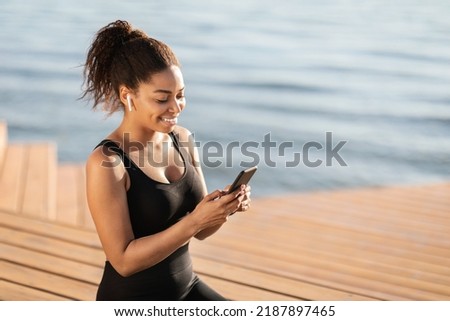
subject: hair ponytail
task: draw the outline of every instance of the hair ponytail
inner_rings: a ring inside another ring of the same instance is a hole
[[[135,29],[126,21],[117,20],[100,29],[97,34],[89,49],[84,67],[84,81],[85,89],[81,98],[89,97],[93,99],[93,110],[100,104],[104,104],[104,109],[111,114],[123,106],[119,99],[119,86],[123,85],[136,90],[139,84],[150,80],[152,74],[159,72],[172,65],[180,66],[177,58],[167,45],[155,39],[149,37],[142,31]]]

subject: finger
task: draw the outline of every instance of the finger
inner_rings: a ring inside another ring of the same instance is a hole
[[[224,203],[228,203],[232,202],[241,196],[245,194],[244,193],[242,190],[238,190],[223,196],[221,199]]]
[[[231,191],[229,191],[230,185],[228,185],[224,190],[225,194],[230,195],[228,194],[233,194],[238,193],[243,190],[245,185],[241,185],[236,188],[235,190]]]
[[[212,201],[218,198],[222,195],[222,192],[219,190],[217,190],[205,196],[203,200],[207,202]]]
[[[224,204],[223,205],[223,210],[224,214],[229,215],[232,213],[234,213],[239,207],[241,203],[238,198],[235,198]]]
[[[240,196],[236,199],[240,202],[238,203],[241,203],[247,200],[246,197],[246,195],[244,194]]]
[[[250,207],[251,200],[249,198],[247,199],[242,200],[242,202],[241,202],[239,207],[239,211],[245,211],[249,209]]]
[[[237,211],[241,208],[242,208],[242,203],[243,205],[242,199],[239,199],[239,198],[235,200],[236,201],[232,203],[231,209],[233,212],[233,213]]]

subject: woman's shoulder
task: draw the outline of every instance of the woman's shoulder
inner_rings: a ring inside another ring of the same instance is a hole
[[[111,159],[115,159],[118,155],[117,152],[113,151],[113,150],[110,143],[106,143],[110,141],[108,141],[104,140],[103,142],[96,146],[96,147],[89,155],[87,161],[89,163],[96,163],[99,161],[106,161]]]
[[[86,164],[86,170],[89,172],[103,173],[106,174],[122,173],[124,168],[122,165],[122,160],[119,154],[112,148],[111,144],[99,144],[90,154],[87,159]]]
[[[173,131],[174,134],[178,136],[180,141],[185,142],[189,142],[194,140],[194,136],[187,128],[180,126],[176,125]]]

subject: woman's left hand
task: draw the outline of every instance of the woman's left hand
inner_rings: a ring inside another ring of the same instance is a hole
[[[243,195],[243,199],[238,209],[238,211],[242,212],[246,211],[250,208],[251,200],[250,196],[251,194],[251,187],[248,185],[246,185],[245,190],[245,194]]]
[[[251,188],[249,185],[245,185],[245,194],[239,197],[240,203],[238,208],[236,212],[244,212],[248,210],[250,208],[251,202],[251,197],[250,199],[251,192]],[[230,185],[229,185],[225,188],[225,192],[226,191],[229,189]],[[234,214],[235,212],[234,213],[231,214]]]

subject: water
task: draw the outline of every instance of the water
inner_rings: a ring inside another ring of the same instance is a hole
[[[60,162],[83,162],[94,146],[119,123],[121,114],[106,119],[103,113],[91,111],[88,102],[77,100],[81,93],[82,67],[88,46],[99,28],[116,19],[128,20],[151,35],[171,45],[182,62],[187,91],[188,105],[179,123],[194,132],[202,153],[210,161],[230,162],[233,167],[204,168],[209,189],[219,188],[231,182],[241,162],[252,160],[237,149],[231,150],[232,159],[211,158],[212,149],[207,149],[208,143],[219,142],[224,149],[232,142],[256,142],[258,147],[249,149],[259,160],[260,170],[253,180],[254,195],[259,196],[289,192],[397,184],[416,184],[450,180],[450,2],[441,0],[381,1],[268,1],[125,1],[30,1],[0,3],[0,118],[8,120],[10,141],[55,141],[58,145],[58,154]],[[321,166],[309,167],[303,162],[292,168],[285,165],[310,142],[318,142],[324,149],[310,148],[309,161],[322,160]],[[338,154],[348,166],[341,166],[335,159],[326,167],[325,140],[327,131],[332,133],[332,147],[345,140]],[[262,143],[269,133],[276,147],[264,150]],[[277,150],[283,142],[290,144],[283,155]]]

